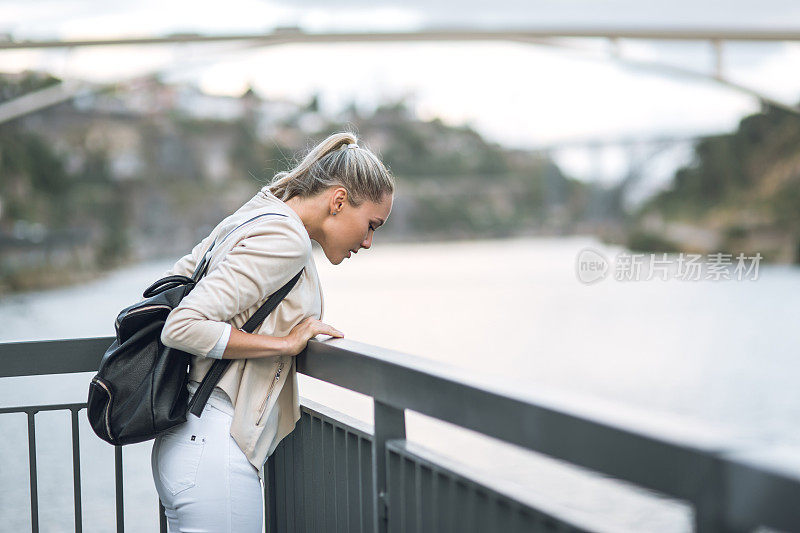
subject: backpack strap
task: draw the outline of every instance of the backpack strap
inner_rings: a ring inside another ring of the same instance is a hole
[[[208,398],[232,360],[228,359],[219,359],[214,362],[196,391],[189,405],[189,412],[195,416],[200,417]],[[245,332],[252,333],[259,324],[266,318],[291,290],[298,280],[304,269],[302,269],[282,287],[268,298],[241,328]]]
[[[206,251],[201,259],[198,263],[192,276],[192,279],[197,282],[206,272],[210,262],[212,251],[216,243],[216,238]],[[263,213],[258,215],[257,215],[242,223],[225,235],[220,244],[226,240],[233,232],[256,219],[268,215],[276,215],[286,217],[287,215],[280,213]]]

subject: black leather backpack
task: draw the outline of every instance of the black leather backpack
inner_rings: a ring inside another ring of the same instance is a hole
[[[209,397],[231,360],[223,359],[215,361],[189,403],[188,373],[191,354],[164,346],[160,339],[167,316],[194,287],[207,270],[214,242],[205,253],[191,277],[180,275],[171,275],[158,280],[144,291],[143,296],[148,299],[121,310],[115,322],[116,338],[102,358],[98,372],[90,382],[88,398],[87,416],[94,431],[102,440],[114,445],[132,444],[155,438],[159,433],[186,421],[188,413],[200,416]],[[291,290],[302,274],[302,270],[277,291],[251,316],[241,329],[251,334]],[[263,213],[241,224],[236,229],[260,217],[272,214],[286,217],[281,213]]]

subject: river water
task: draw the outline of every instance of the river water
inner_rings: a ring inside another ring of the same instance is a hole
[[[687,431],[726,433],[749,444],[778,448],[791,457],[800,458],[800,395],[797,390],[800,307],[800,268],[761,265],[757,280],[727,281],[617,281],[611,277],[589,286],[576,277],[576,258],[587,245],[609,257],[620,251],[586,238],[520,239],[413,244],[378,244],[335,267],[314,249],[325,295],[323,320],[343,331],[346,337],[475,371],[488,381],[530,393],[543,393]],[[407,438],[464,463],[469,469],[497,477],[504,489],[555,511],[568,513],[603,531],[690,531],[691,513],[686,505],[408,412]],[[171,260],[143,263],[80,286],[7,297],[0,304],[0,341],[55,339],[113,335],[113,319],[120,309],[139,299],[142,290],[171,266]],[[41,531],[73,530],[70,423],[68,413],[46,412],[36,414]],[[30,528],[26,425],[24,415],[0,415],[0,531],[20,531]],[[113,449],[95,437],[81,412],[81,446],[84,531],[112,531],[114,522]],[[126,527],[133,531],[157,531],[157,501],[149,469],[150,442],[125,447]],[[0,406],[84,401],[91,373],[68,375],[0,379]],[[301,395],[371,422],[371,399],[300,375]]]

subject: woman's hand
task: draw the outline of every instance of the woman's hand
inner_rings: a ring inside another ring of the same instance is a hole
[[[285,338],[287,343],[287,350],[286,355],[295,356],[302,352],[305,348],[309,340],[318,334],[324,334],[336,337],[342,337],[345,335],[335,328],[312,317],[308,317],[296,325]]]

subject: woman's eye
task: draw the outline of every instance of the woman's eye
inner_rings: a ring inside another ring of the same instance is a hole
[[[374,229],[370,223],[369,228],[370,230],[375,231],[375,227]]]

